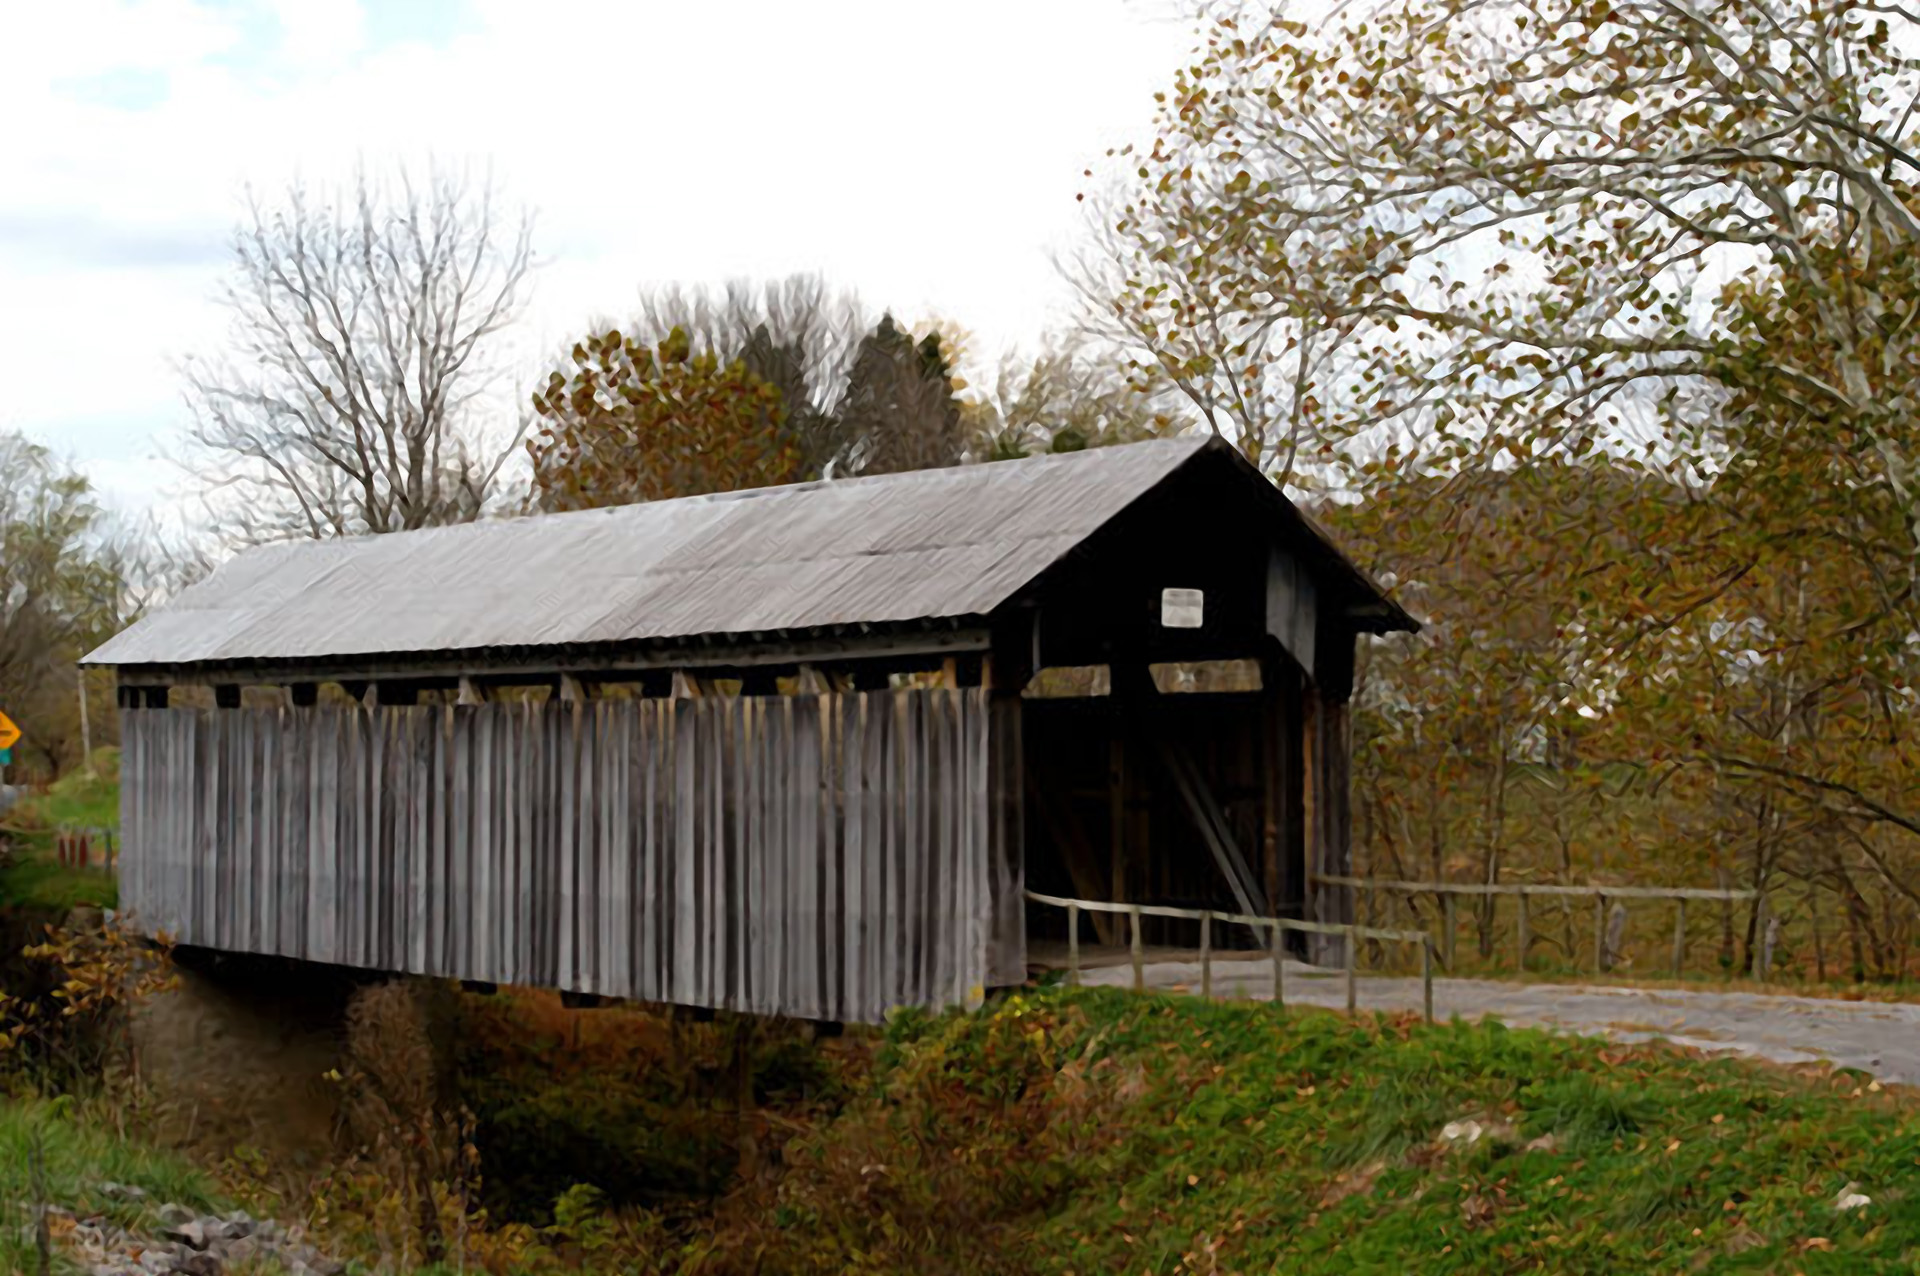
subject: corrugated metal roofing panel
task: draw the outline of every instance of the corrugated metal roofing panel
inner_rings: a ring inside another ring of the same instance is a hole
[[[124,665],[291,659],[677,638],[984,615],[1193,456],[1209,441],[1201,436],[1016,461],[795,486],[333,541],[282,544],[247,550],[175,601],[90,653],[87,663]]]

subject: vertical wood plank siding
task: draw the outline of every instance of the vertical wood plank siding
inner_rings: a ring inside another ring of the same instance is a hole
[[[982,689],[901,690],[812,697],[736,697],[414,707],[130,710],[124,713],[122,905],[143,925],[186,944],[400,972],[575,990],[638,1000],[849,1022],[877,1022],[894,1006],[968,1004],[988,985],[1024,976],[1020,861],[1007,802],[1018,797],[1017,721],[1010,741]]]

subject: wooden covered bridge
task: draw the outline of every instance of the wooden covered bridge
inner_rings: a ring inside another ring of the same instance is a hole
[[[1347,868],[1347,704],[1356,634],[1412,628],[1413,623],[1232,448],[1216,439],[1178,439],[1040,458],[247,551],[86,658],[118,669],[123,741],[123,907],[184,945],[358,967],[817,1020],[874,1021],[893,1006],[962,1004],[1025,978],[1028,939],[1064,924],[1027,904],[1025,889],[1338,921],[1352,906],[1340,890],[1310,891],[1308,876]],[[1165,666],[1246,661],[1242,690],[1182,695]],[[1106,674],[1053,679],[1071,694],[1045,695],[1044,669],[1097,667]]]

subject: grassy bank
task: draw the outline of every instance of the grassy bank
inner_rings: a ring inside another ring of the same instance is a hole
[[[1685,1272],[1711,1270],[1850,1273],[1911,1270],[1920,1253],[1920,1104],[1844,1077],[1805,1075],[1490,1026],[1440,1026],[1091,991],[1012,1000],[979,1015],[900,1027],[870,1095],[788,1154],[787,1176],[744,1191],[727,1204],[716,1237],[693,1248],[695,1269],[712,1271],[1221,1272]],[[1871,1197],[1870,1205],[1841,1212],[1833,1203],[1847,1189]],[[1449,1123],[1477,1122],[1479,1138],[1443,1138]]]
[[[118,902],[115,876],[97,868],[70,868],[57,862],[53,837],[59,828],[118,828],[119,819],[118,750],[96,750],[92,769],[73,772],[51,786],[45,795],[25,799],[0,817],[0,833],[5,833],[13,849],[10,858],[0,865],[0,904],[61,913],[80,905],[112,907]]]
[[[622,1041],[543,1031],[485,1066],[500,1093],[470,1092],[484,1112],[480,1171],[516,1200],[491,1199],[492,1225],[475,1221],[466,1268],[501,1272],[882,1273],[1321,1273],[1912,1272],[1920,1254],[1920,1097],[1814,1069],[1793,1071],[1483,1025],[1447,1025],[1115,992],[1050,990],[994,1003],[978,1014],[900,1018],[878,1043],[839,1055],[832,1104],[763,1093],[775,1161],[750,1183],[729,1183],[728,1119],[713,1110],[668,1113]],[[103,1178],[197,1205],[217,1189],[182,1163],[111,1135],[60,1107],[31,1102],[0,1108],[0,1200],[24,1201],[27,1130],[40,1129],[56,1199],[84,1203]],[[301,1218],[311,1202],[288,1197],[280,1218]],[[341,1218],[326,1230],[343,1242],[356,1230]],[[1848,1193],[1868,1198],[1859,1208],[1836,1208]],[[580,1183],[554,1208],[558,1182]],[[336,1181],[327,1209],[347,1206]]]
[[[145,1231],[154,1225],[153,1209],[163,1203],[178,1203],[194,1209],[210,1209],[217,1205],[211,1180],[180,1158],[113,1131],[102,1113],[84,1109],[65,1099],[0,1098],[0,1217],[0,1273],[35,1271],[35,1250],[26,1232],[35,1202],[51,1202],[85,1215],[102,1213],[121,1226]],[[105,1181],[137,1187],[149,1195],[139,1203],[106,1197],[99,1189]],[[55,1270],[78,1271],[64,1262]]]

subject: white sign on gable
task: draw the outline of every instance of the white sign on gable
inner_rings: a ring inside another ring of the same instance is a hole
[[[1164,628],[1196,629],[1203,626],[1204,596],[1202,590],[1183,588],[1165,588],[1162,593],[1161,622]]]

